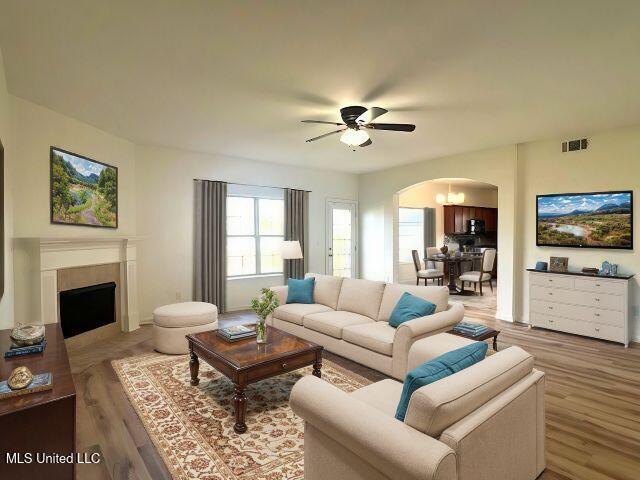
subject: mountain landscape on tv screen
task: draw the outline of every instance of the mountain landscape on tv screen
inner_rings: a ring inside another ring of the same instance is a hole
[[[538,197],[538,208],[537,236],[539,245],[577,246],[630,248],[632,244],[631,192],[617,192],[615,193],[556,195]]]

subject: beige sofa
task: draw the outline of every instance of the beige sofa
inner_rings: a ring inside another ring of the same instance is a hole
[[[315,276],[314,304],[286,304],[287,286],[271,288],[278,296],[281,304],[268,319],[269,325],[322,345],[329,351],[350,359],[398,379],[404,379],[407,372],[407,361],[410,347],[416,340],[448,330],[464,318],[463,304],[449,303],[449,292],[446,286],[420,286],[389,284],[382,282],[344,278],[308,273],[306,277]],[[430,301],[436,305],[435,314],[405,322],[397,328],[389,326],[388,321],[393,309],[404,292],[408,292]]]
[[[292,390],[290,401],[293,411],[305,420],[305,480],[317,480],[333,478],[344,480],[533,480],[545,469],[544,374],[533,369],[533,358],[519,347],[510,347],[485,359],[477,364],[417,390],[412,395],[404,422],[394,419],[403,384],[390,379],[372,384],[349,394],[324,381],[310,375],[299,380]]]

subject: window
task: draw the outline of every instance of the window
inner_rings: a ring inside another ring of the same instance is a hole
[[[415,208],[399,208],[399,262],[413,263],[411,250],[417,250],[421,258],[424,253],[424,213],[423,209]]]
[[[281,273],[283,269],[283,263],[280,250],[284,236],[284,201],[279,199],[233,196],[227,196],[227,276],[232,277],[276,273]]]

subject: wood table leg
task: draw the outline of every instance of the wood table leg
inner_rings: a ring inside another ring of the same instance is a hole
[[[193,386],[199,385],[198,371],[199,373],[199,361],[197,356],[191,348],[190,353],[190,360],[189,364],[190,368],[191,378],[190,384]]]
[[[493,347],[494,351],[498,352],[498,348],[497,339],[498,335],[496,334],[493,338]]]
[[[247,427],[245,422],[247,403],[247,399],[245,393],[245,386],[240,384],[235,384],[235,394],[233,399],[235,411],[236,421],[234,425],[234,431],[239,434],[243,433],[247,431]]]
[[[315,361],[313,365],[313,375],[319,378],[321,378],[321,373],[322,361],[321,357],[318,356]]]

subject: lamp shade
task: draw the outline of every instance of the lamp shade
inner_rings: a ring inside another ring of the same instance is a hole
[[[283,260],[303,259],[303,255],[301,247],[299,241],[283,241],[282,246],[282,256]]]

